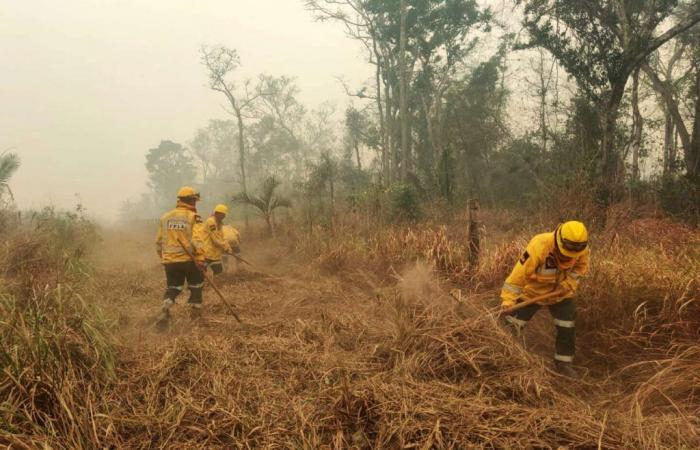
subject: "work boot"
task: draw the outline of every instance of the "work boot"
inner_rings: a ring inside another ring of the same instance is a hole
[[[160,331],[165,331],[170,323],[170,309],[174,302],[169,299],[164,299],[163,305],[159,314],[156,319],[156,328]]]
[[[163,308],[157,317],[156,324],[156,328],[161,332],[167,329],[170,322],[170,314],[169,309]]]
[[[190,319],[193,321],[201,321],[202,315],[202,308],[200,304],[190,304],[189,313]]]
[[[578,379],[579,375],[576,370],[573,366],[573,364],[569,362],[555,361],[555,368],[558,373],[563,376],[574,379]]]

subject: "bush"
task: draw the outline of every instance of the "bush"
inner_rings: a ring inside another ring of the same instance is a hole
[[[59,212],[50,207],[36,213],[12,216],[15,226],[2,247],[0,295],[0,396],[3,400],[0,410],[0,444],[22,442],[29,446],[64,448],[95,448],[94,433],[100,410],[100,393],[114,376],[115,353],[107,325],[97,306],[85,299],[94,294],[85,256],[97,239],[97,227],[81,213]]]
[[[396,184],[391,186],[389,191],[390,205],[390,219],[395,222],[406,221],[417,221],[421,216],[420,196],[415,187],[409,184]]]
[[[671,175],[662,177],[656,181],[656,191],[660,204],[664,211],[671,215],[675,216],[696,224],[700,223],[700,184],[684,176]]]

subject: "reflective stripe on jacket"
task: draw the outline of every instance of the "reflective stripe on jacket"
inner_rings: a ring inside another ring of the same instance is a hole
[[[201,241],[197,238],[197,227],[201,226],[199,217],[194,209],[190,206],[179,201],[177,207],[165,214],[161,217],[156,240],[156,245],[157,249],[161,254],[162,263],[166,264],[170,263],[190,261],[191,259],[180,243],[185,244],[198,261],[204,261],[204,254]]]
[[[518,298],[527,299],[554,291],[561,286],[568,291],[563,296],[547,300],[540,304],[552,304],[571,297],[577,289],[579,281],[588,271],[590,252],[587,248],[582,255],[567,262],[558,261],[555,255],[555,234],[551,232],[536,235],[530,242],[509,276],[505,281],[501,291],[502,305],[507,306],[513,306]]]
[[[201,238],[206,258],[210,260],[216,261],[220,261],[224,252],[231,252],[231,248],[224,238],[223,228],[221,224],[217,222],[215,216],[210,216],[206,220],[201,229]]]

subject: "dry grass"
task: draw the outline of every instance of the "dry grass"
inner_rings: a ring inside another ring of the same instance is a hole
[[[698,231],[656,217],[624,221],[622,211],[609,218],[607,227],[596,232],[593,269],[580,298],[580,361],[591,369],[581,382],[573,384],[550,371],[551,325],[542,317],[529,329],[527,350],[505,333],[489,311],[498,286],[536,226],[520,224],[507,213],[483,212],[484,248],[480,267],[470,271],[466,262],[466,232],[461,215],[445,226],[397,227],[372,232],[350,224],[308,238],[295,229],[282,229],[276,241],[249,242],[244,251],[258,269],[227,274],[219,280],[228,296],[241,307],[245,324],[237,325],[210,291],[205,296],[207,323],[195,327],[177,308],[173,327],[160,335],[151,326],[163,285],[162,271],[150,250],[151,235],[114,234],[106,238],[93,282],[79,298],[96,298],[114,321],[110,336],[100,327],[94,335],[69,332],[68,321],[52,316],[57,324],[43,340],[50,346],[69,348],[68,335],[78,340],[85,355],[61,353],[58,378],[70,382],[46,388],[59,407],[49,408],[5,375],[0,387],[11,394],[1,408],[2,443],[20,448],[48,445],[54,448],[439,448],[700,448],[700,374],[698,266]],[[113,378],[106,366],[100,348],[114,349],[118,357]],[[13,338],[18,347],[31,349],[29,327],[22,326]],[[59,303],[76,309],[85,304],[72,297]],[[16,360],[17,371],[35,358],[26,354]],[[84,311],[88,323],[101,323],[95,311]],[[461,302],[447,294],[454,286],[462,290]],[[3,334],[13,330],[2,322]]]

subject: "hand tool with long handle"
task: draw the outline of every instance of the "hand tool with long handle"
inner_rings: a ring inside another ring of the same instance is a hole
[[[228,254],[236,259],[241,262],[244,263],[249,266],[253,269],[256,269],[255,266],[243,258],[238,255],[231,252],[227,252]]]
[[[229,311],[239,323],[243,323],[240,318],[231,305],[231,303],[227,301],[223,294],[216,285],[208,271],[204,270],[203,271],[198,265],[197,268],[203,274],[205,278],[220,298],[225,305]],[[196,261],[193,254],[182,240],[178,237],[178,242],[183,249],[188,255],[196,265]]]
[[[509,315],[516,311],[520,309],[538,302],[560,296],[566,291],[559,289],[549,293],[528,299],[515,305],[505,309],[502,309],[499,314],[502,315]]]

